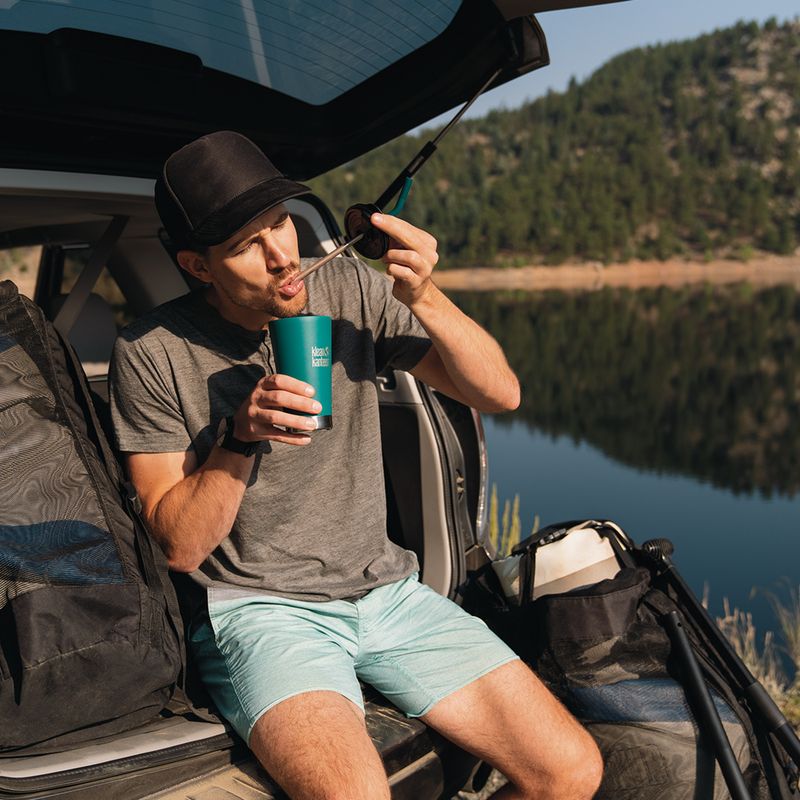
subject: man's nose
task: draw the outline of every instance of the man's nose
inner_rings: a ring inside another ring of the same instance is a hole
[[[262,239],[262,245],[268,270],[278,272],[292,265],[290,254],[284,249],[276,239],[268,235]]]

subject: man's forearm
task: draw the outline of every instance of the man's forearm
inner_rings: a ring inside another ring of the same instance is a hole
[[[453,304],[432,282],[428,291],[411,308],[412,312],[428,333],[440,357],[449,378],[464,400],[477,410],[489,413],[512,410],[518,407],[520,400],[520,390],[518,380],[509,366],[500,346],[488,333]]]
[[[437,242],[430,234],[397,217],[375,212],[370,218],[371,223],[390,237],[390,246],[382,259],[387,266],[387,275],[393,279],[392,295],[407,306],[423,326],[433,342],[434,351],[423,358],[411,372],[415,376],[481,411],[490,412],[512,410],[518,407],[520,400],[519,384],[500,347],[489,334],[460,311],[432,282],[431,275],[439,259]]]
[[[239,509],[253,465],[253,459],[215,447],[205,463],[165,493],[147,518],[151,532],[166,552],[171,568],[181,572],[194,571],[230,532]]]

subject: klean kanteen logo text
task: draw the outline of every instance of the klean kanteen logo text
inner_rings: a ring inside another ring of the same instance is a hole
[[[330,347],[322,347],[312,346],[311,351],[311,363],[312,367],[330,367]]]

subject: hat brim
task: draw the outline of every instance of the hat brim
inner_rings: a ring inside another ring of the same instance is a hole
[[[192,238],[199,244],[205,246],[217,245],[225,241],[246,226],[263,213],[287,200],[308,194],[312,191],[309,187],[281,176],[270,179],[254,186],[229,202],[222,208],[210,216],[192,232]]]

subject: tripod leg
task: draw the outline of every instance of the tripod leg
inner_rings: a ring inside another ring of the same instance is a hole
[[[733,800],[751,800],[741,769],[736,759],[709,690],[703,678],[701,670],[677,612],[673,611],[664,617],[668,633],[685,669],[686,687],[687,697],[697,720],[698,724],[710,738],[718,762],[727,786]]]
[[[661,572],[662,577],[670,583],[688,609],[693,619],[704,633],[715,645],[720,657],[734,676],[737,688],[747,700],[753,713],[767,726],[767,730],[778,740],[794,763],[796,769],[800,769],[800,738],[772,699],[747,668],[728,640],[721,633],[708,612],[702,605],[677,570],[669,557],[673,551],[672,543],[665,539],[656,539],[643,543],[641,551]]]
[[[791,725],[761,684],[755,681],[744,690],[743,694],[752,708],[759,712],[767,725],[770,732],[774,734],[796,765],[800,766],[800,739]]]

